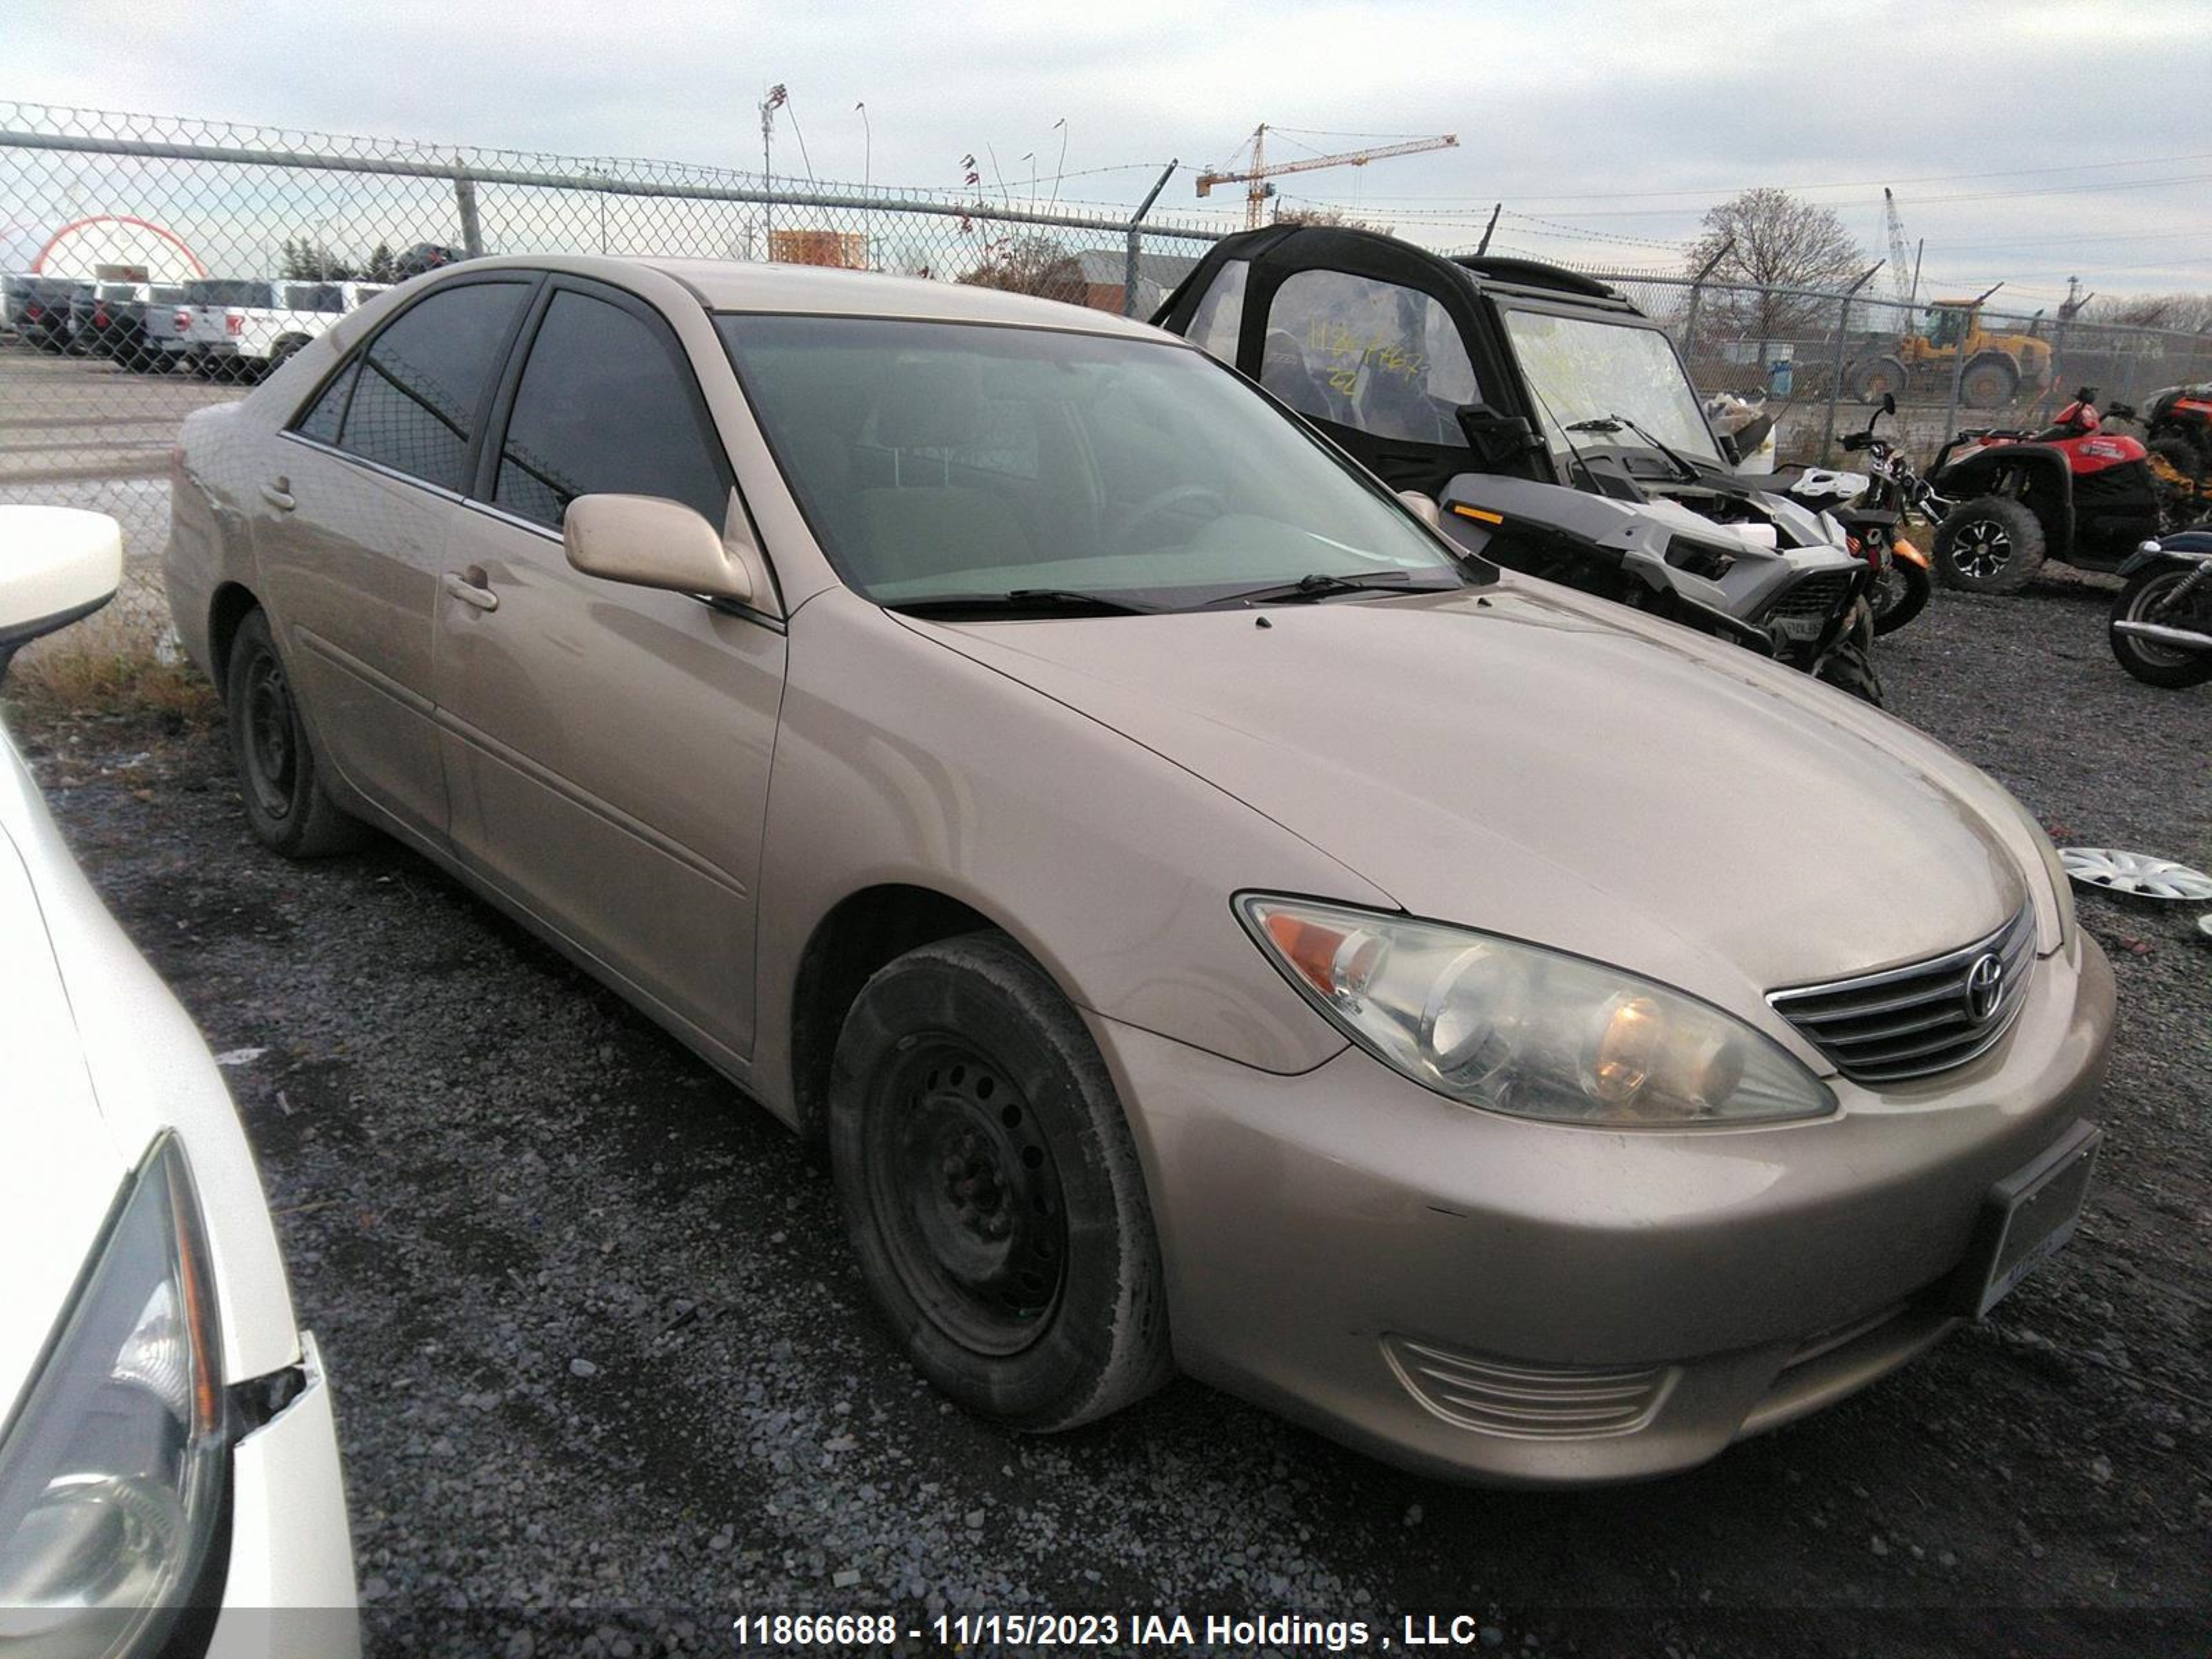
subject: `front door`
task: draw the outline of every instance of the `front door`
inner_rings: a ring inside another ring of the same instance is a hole
[[[471,502],[458,513],[438,605],[437,699],[454,851],[468,866],[682,1024],[740,1060],[751,1050],[756,892],[768,777],[784,678],[785,635],[776,618],[582,575],[566,562],[560,529],[568,503],[580,495],[611,492],[658,495],[695,507],[719,527],[743,508],[687,360],[667,324],[635,296],[563,276],[542,295]]]

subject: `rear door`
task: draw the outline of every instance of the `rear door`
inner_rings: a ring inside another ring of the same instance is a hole
[[[445,836],[446,793],[433,716],[433,626],[447,545],[498,377],[536,282],[527,275],[507,273],[440,285],[401,313],[329,377],[269,452],[269,472],[249,499],[267,601],[305,705],[331,765],[406,828],[435,842]]]
[[[635,296],[580,279],[556,276],[538,301],[525,359],[510,371],[471,501],[458,517],[438,606],[437,694],[455,853],[469,866],[650,1001],[740,1059],[752,1042],[755,896],[769,771],[784,677],[786,635],[777,617],[585,576],[568,564],[560,531],[570,501],[602,491],[654,495],[693,506],[720,529],[744,508],[688,359],[665,319]]]

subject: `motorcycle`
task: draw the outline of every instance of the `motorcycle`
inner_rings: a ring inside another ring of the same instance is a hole
[[[1881,416],[1896,414],[1895,395],[1886,392],[1863,429],[1843,436],[1844,450],[1869,459],[1866,473],[1802,467],[1785,475],[1784,494],[1807,507],[1832,514],[1847,532],[1848,544],[1875,572],[1870,596],[1875,634],[1886,635],[1904,627],[1923,610],[1933,591],[1933,575],[1928,555],[1901,532],[1913,513],[1934,525],[1953,505],[1914,471],[1908,458],[1874,430]]]
[[[2113,605],[2108,635],[2115,657],[2129,673],[2148,684],[2178,689],[2212,681],[2212,524],[2144,543],[2119,568],[2127,583]]]

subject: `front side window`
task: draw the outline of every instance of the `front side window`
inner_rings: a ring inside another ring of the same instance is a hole
[[[448,489],[465,489],[467,457],[481,401],[530,289],[526,283],[471,283],[434,293],[414,305],[376,336],[366,354],[336,443],[353,453]]]
[[[624,493],[663,497],[692,507],[720,530],[727,514],[729,489],[718,444],[709,439],[690,388],[689,370],[676,358],[674,347],[643,319],[621,307],[570,290],[556,294],[532,344],[501,448],[494,503],[515,514],[557,531],[570,501],[586,493]]]
[[[1401,285],[1331,270],[1310,270],[1286,277],[1269,304],[1260,381],[1295,410],[1384,439],[1452,446],[1462,442],[1456,416],[1459,407],[1479,401],[1476,379],[1458,328],[1436,298]]]
[[[271,308],[274,293],[271,283],[247,279],[200,279],[185,284],[188,302],[197,306],[251,308]]]
[[[823,547],[848,584],[883,605],[1006,596],[1027,588],[1102,596],[1141,608],[1188,608],[1314,576],[1344,578],[1387,592],[1461,586],[1459,570],[1434,538],[1340,455],[1205,355],[1176,343],[1038,329],[861,318],[726,315],[716,319],[770,447]],[[1000,467],[995,435],[1018,428],[1032,434],[1026,468]]]
[[[1217,275],[1194,311],[1187,337],[1220,361],[1233,367],[1237,360],[1250,261],[1238,259],[1229,262]]]

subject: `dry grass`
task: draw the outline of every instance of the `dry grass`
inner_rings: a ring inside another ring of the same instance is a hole
[[[222,708],[215,690],[194,665],[144,638],[118,632],[106,636],[95,629],[78,637],[64,632],[21,653],[9,670],[3,689],[7,702],[33,720],[91,717],[150,718],[173,727],[206,726],[221,719]]]

